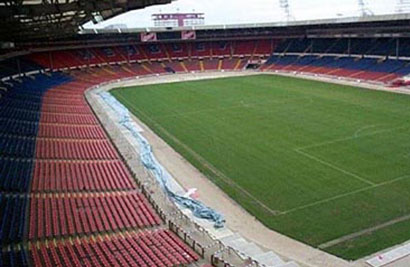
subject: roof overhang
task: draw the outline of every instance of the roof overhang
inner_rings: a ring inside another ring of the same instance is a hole
[[[0,40],[5,41],[22,41],[38,39],[49,39],[65,37],[77,34],[83,24],[89,21],[105,20],[128,11],[142,8],[153,5],[170,3],[173,0],[13,0],[7,0],[0,3]]]

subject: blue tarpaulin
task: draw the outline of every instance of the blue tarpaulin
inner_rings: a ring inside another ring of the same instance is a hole
[[[194,216],[214,222],[214,227],[219,228],[223,227],[225,221],[222,215],[198,201],[191,198],[179,195],[171,190],[168,183],[172,178],[169,174],[156,159],[152,152],[151,146],[147,140],[138,132],[135,126],[132,122],[128,109],[107,92],[100,92],[99,94],[106,104],[107,104],[115,111],[118,116],[120,124],[128,130],[129,130],[138,143],[139,144],[141,161],[145,167],[152,172],[162,188],[169,198],[180,205],[191,210]]]

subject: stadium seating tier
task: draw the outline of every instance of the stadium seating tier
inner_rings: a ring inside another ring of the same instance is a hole
[[[168,266],[188,264],[198,260],[198,256],[170,231],[166,230],[163,222],[142,193],[84,97],[85,90],[94,85],[112,80],[137,76],[217,70],[240,70],[246,67],[249,60],[258,60],[272,54],[260,69],[264,71],[302,72],[386,83],[392,82],[410,73],[410,65],[408,60],[393,58],[397,43],[391,39],[376,39],[369,41],[361,39],[318,39],[314,41],[305,38],[299,39],[197,42],[137,45],[80,49],[36,53],[20,58],[20,71],[30,71],[47,68],[75,68],[69,71],[32,74],[3,81],[0,87],[0,239],[2,246],[0,266],[50,266],[54,265],[77,266],[121,265],[126,266]],[[0,78],[18,73],[16,59],[0,62]],[[408,56],[410,41],[406,39],[399,43],[400,55]],[[91,64],[102,65],[83,69],[77,69]],[[366,53],[384,57],[366,57]]]

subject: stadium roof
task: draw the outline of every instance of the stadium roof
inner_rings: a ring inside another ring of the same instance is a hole
[[[173,0],[6,0],[0,2],[0,40],[7,41],[14,41],[27,40],[41,38],[52,38],[72,35],[77,33],[81,25],[91,20],[96,22],[101,19],[108,19],[127,11],[143,8],[152,5],[169,3]]]
[[[137,28],[119,29],[115,28],[105,29],[83,29],[79,32],[82,34],[114,33],[137,32],[155,32],[170,31],[193,30],[221,30],[238,29],[261,28],[275,28],[298,27],[306,27],[330,25],[341,25],[366,23],[369,24],[383,23],[387,22],[394,23],[400,23],[404,22],[404,24],[409,25],[410,17],[410,13],[403,13],[401,14],[381,15],[377,15],[357,17],[333,18],[331,19],[305,20],[293,21],[288,21],[265,23],[248,23],[240,24],[218,25],[201,25],[178,27],[159,27]]]

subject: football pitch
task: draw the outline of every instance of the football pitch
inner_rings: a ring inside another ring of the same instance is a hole
[[[343,258],[353,260],[406,241],[410,239],[410,96],[300,79],[268,75],[249,76],[131,87],[113,90],[112,94],[170,145],[243,207],[268,227],[293,238]]]

